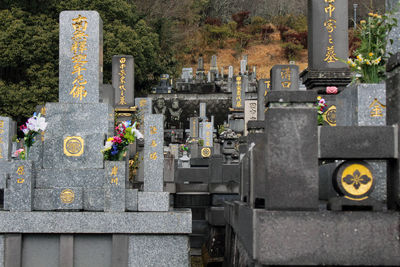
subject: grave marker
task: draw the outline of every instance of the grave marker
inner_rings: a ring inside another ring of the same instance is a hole
[[[232,92],[232,107],[235,108],[242,109],[244,108],[245,92],[243,84],[246,83],[242,80],[244,80],[246,76],[237,76],[234,90]]]
[[[97,11],[63,11],[60,15],[60,30],[59,39],[60,43],[59,56],[59,103],[99,103],[99,87],[103,80],[103,42],[102,21]]]
[[[351,82],[351,78],[349,69],[346,63],[339,59],[347,59],[348,55],[348,20],[342,18],[348,18],[348,0],[329,0],[324,1],[318,0],[308,0],[308,28],[309,32],[308,37],[308,68],[301,75],[304,83],[308,89],[319,88],[323,89],[327,86],[345,86]]]
[[[115,91],[115,107],[129,107],[134,105],[134,60],[133,56],[129,55],[115,55],[112,59],[112,83]]]
[[[144,155],[143,159],[144,163],[144,191],[149,192],[163,192],[163,169],[164,163],[163,146],[164,138],[163,115],[159,114],[150,114],[144,116]]]
[[[203,134],[202,136],[204,140],[204,147],[213,147],[213,126],[211,122],[204,122],[202,123],[203,127],[202,128]]]
[[[271,75],[272,90],[286,90],[295,91],[299,90],[299,67],[296,65],[276,65],[272,67],[271,71]]]
[[[248,132],[247,128],[247,123],[252,120],[257,120],[257,100],[246,100],[245,103],[245,128],[244,135],[246,135],[247,137]]]
[[[15,127],[15,122],[11,119],[7,117],[0,117],[0,160],[8,160],[11,158],[12,148],[12,137],[16,134]]]

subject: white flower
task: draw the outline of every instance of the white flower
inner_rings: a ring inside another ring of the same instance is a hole
[[[111,149],[113,142],[112,141],[108,141],[105,143],[104,150],[106,150]]]
[[[31,117],[33,118],[29,118],[27,124],[26,124],[28,132],[30,130],[38,132],[40,130],[44,131],[46,129],[47,125],[46,121],[45,123],[45,118],[41,117]]]
[[[135,133],[135,137],[139,139],[143,139],[144,138],[143,134],[139,133],[141,132],[136,129],[137,128],[132,127],[132,131],[131,132],[132,134]]]
[[[29,129],[27,128],[23,129],[22,130],[25,136],[26,135],[29,133]]]

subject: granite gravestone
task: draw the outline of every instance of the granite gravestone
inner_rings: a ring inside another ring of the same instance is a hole
[[[245,95],[244,84],[246,84],[246,82],[244,80],[248,77],[244,76],[237,76],[236,78],[236,82],[232,91],[232,107],[235,109],[243,109],[244,107]]]
[[[356,84],[348,87],[336,97],[337,108],[336,113],[336,124],[339,126],[386,126],[386,88],[385,84]],[[371,195],[374,198],[381,201],[386,201],[386,175],[387,163],[383,161],[367,161],[373,169],[376,181],[375,188]]]
[[[21,161],[20,160],[11,162],[11,170],[9,182],[4,192],[4,209],[11,211],[21,211],[25,212],[32,211],[33,205],[33,189],[34,185],[33,176],[34,171],[33,168],[33,162],[29,160]]]
[[[163,159],[164,159],[163,148],[164,133],[163,122],[163,116],[157,114],[151,115],[145,115],[144,126],[144,137],[145,141],[144,152],[144,159],[143,157],[144,165],[144,191],[151,192],[163,192],[163,168],[164,164]]]
[[[276,65],[272,67],[270,77],[271,75],[271,84],[272,90],[285,90],[295,91],[299,90],[299,67],[296,65]]]
[[[105,163],[104,198],[104,212],[124,212],[126,199],[125,200],[126,177],[126,173],[128,169],[125,162],[113,161],[109,161]]]
[[[200,124],[202,124],[202,128],[203,134],[202,132],[202,137],[204,140],[204,147],[213,147],[213,126],[211,122],[204,122]]]
[[[103,42],[102,21],[97,11],[63,11],[60,15],[60,30],[59,39],[60,43],[59,56],[59,99],[60,103],[99,103],[99,88],[103,81]]]
[[[245,128],[244,135],[246,135],[248,134],[247,127],[247,123],[252,120],[257,120],[257,100],[246,100],[245,103],[245,110],[244,108],[245,114]]]
[[[115,100],[114,106],[118,108],[119,107],[129,107],[134,106],[134,60],[133,56],[129,55],[115,55],[112,59],[112,84],[114,88],[115,92]]]
[[[15,122],[11,119],[7,117],[0,117],[0,160],[8,160],[11,158],[12,148],[12,139],[15,134],[16,134],[15,127],[16,126]]]
[[[326,86],[345,86],[351,82],[350,72],[347,64],[339,59],[347,59],[348,55],[348,19],[342,19],[348,17],[348,0],[331,0],[327,1],[313,0],[308,0],[308,68],[301,75],[303,82],[308,89],[325,89]]]

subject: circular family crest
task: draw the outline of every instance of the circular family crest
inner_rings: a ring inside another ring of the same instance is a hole
[[[335,187],[339,194],[344,195],[346,198],[359,201],[362,200],[367,199],[374,189],[375,181],[372,173],[372,168],[366,162],[362,161],[346,161],[339,166],[336,171],[334,177],[334,183]]]
[[[332,105],[324,114],[323,116],[326,122],[331,126],[336,126],[336,106]]]
[[[66,137],[64,140],[64,154],[68,156],[80,156],[83,154],[84,150],[84,141],[82,137],[77,136],[73,136],[71,137]]]
[[[74,192],[70,189],[65,189],[61,192],[60,197],[61,201],[66,204],[69,204],[73,202],[75,197],[74,194]]]
[[[207,147],[208,148],[202,148],[201,151],[201,155],[203,158],[207,158],[211,156],[211,149]]]

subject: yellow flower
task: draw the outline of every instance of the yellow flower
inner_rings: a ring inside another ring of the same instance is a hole
[[[371,12],[367,14],[370,16],[373,17],[375,15]]]
[[[317,98],[318,100],[322,100],[320,99],[323,97],[319,96]]]
[[[355,68],[353,67],[356,67],[356,65],[357,64],[353,63],[352,62],[351,67]]]
[[[377,18],[380,19],[383,17],[380,15],[378,15]]]
[[[372,16],[377,17],[378,17],[378,14],[375,14]]]
[[[370,52],[369,55],[369,57],[371,57],[375,54],[371,52]]]
[[[366,60],[366,64],[369,65],[371,65],[371,62],[368,60]]]
[[[360,23],[361,24],[365,24],[367,22],[365,20],[361,20]]]

